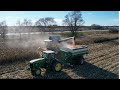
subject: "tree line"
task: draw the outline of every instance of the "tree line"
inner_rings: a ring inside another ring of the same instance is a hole
[[[17,30],[16,30],[20,35],[20,39],[21,37],[22,30],[23,32],[25,28],[23,26],[27,27],[28,33],[29,37],[30,36],[30,32],[32,31],[34,27],[38,27],[39,31],[41,31],[41,33],[46,31],[46,29],[50,32],[54,31],[54,29],[58,26],[57,23],[53,17],[44,17],[46,18],[42,18],[38,19],[34,24],[32,21],[33,20],[27,19],[22,20],[24,21],[18,20],[16,24],[17,26]],[[63,21],[63,26],[68,26],[69,31],[71,31],[72,36],[76,36],[77,31],[79,31],[81,26],[83,26],[85,22],[82,17],[82,12],[80,11],[73,11],[69,12],[66,16],[65,14],[65,17]],[[7,31],[7,26],[8,28],[6,21],[2,21],[1,23],[0,21],[0,34],[3,39],[5,39],[5,38]],[[92,24],[90,29],[103,29],[103,27],[97,24]]]

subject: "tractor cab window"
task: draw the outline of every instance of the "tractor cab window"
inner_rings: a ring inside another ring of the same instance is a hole
[[[55,56],[54,51],[43,51],[43,58],[46,58],[44,59],[50,60],[54,58]]]
[[[47,53],[43,53],[43,57],[42,55],[43,58],[47,58]]]

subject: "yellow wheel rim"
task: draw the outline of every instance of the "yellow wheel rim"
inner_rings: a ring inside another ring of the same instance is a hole
[[[63,66],[59,63],[58,62],[55,66],[55,70],[58,71],[60,71],[62,67]]]

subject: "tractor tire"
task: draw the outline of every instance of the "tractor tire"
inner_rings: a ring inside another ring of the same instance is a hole
[[[60,72],[62,69],[62,64],[60,62],[56,61],[53,63],[52,70],[56,72]]]
[[[41,69],[33,69],[35,70],[31,70],[32,75],[36,77],[42,76],[41,75]]]
[[[73,65],[83,65],[84,63],[84,57],[82,56],[78,58],[74,61],[73,60]]]
[[[80,60],[80,65],[83,65],[84,63],[84,57],[81,57]]]

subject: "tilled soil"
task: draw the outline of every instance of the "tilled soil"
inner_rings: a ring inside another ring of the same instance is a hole
[[[119,77],[119,61],[118,40],[111,40],[113,41],[109,41],[101,43],[95,43],[91,44],[88,46],[89,50],[89,52],[88,54],[84,56],[85,60],[84,64],[82,65],[78,65],[73,67],[67,66],[63,67],[62,71],[60,72],[51,72],[47,73],[43,68],[43,76],[38,78],[41,79],[118,79]],[[32,79],[35,77],[33,77],[28,69],[29,67],[28,61],[20,62],[18,61],[10,64],[2,65],[0,67],[0,79]]]

